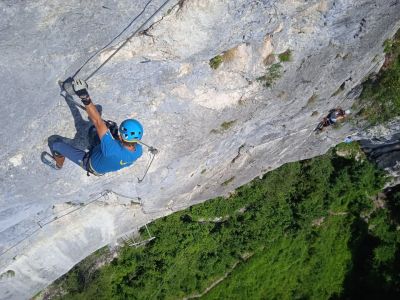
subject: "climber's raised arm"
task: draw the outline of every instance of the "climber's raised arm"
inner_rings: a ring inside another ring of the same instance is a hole
[[[89,118],[93,123],[100,139],[101,140],[103,136],[107,133],[108,129],[96,107],[93,103],[91,99],[87,90],[87,84],[82,80],[78,79],[73,82],[73,87],[76,93],[79,97],[84,105]]]

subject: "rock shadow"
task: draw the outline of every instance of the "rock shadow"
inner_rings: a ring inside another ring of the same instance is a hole
[[[69,94],[62,90],[60,94],[65,100],[69,108],[73,118],[76,131],[75,135],[72,139],[58,135],[51,135],[48,139],[48,147],[53,155],[53,144],[58,141],[62,141],[76,148],[83,150],[89,149],[97,143],[96,138],[98,139],[93,123],[89,120],[87,121],[82,117],[82,113],[84,113],[80,107],[79,108],[80,104],[74,100],[73,96]],[[102,105],[96,105],[97,110],[99,111],[100,115],[102,115]]]
[[[370,159],[376,162],[378,166],[384,169],[394,167],[400,160],[400,133],[396,133],[390,140],[381,141],[377,140],[364,140],[360,141],[361,147]]]

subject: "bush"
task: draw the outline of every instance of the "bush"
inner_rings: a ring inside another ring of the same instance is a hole
[[[223,56],[222,55],[218,55],[214,57],[210,60],[209,64],[211,68],[215,70],[216,69],[222,64],[223,60]]]
[[[282,66],[280,63],[277,63],[273,64],[267,69],[266,74],[262,76],[257,78],[257,82],[258,81],[262,82],[265,87],[271,87],[275,82],[278,79],[282,76],[282,71],[281,73]]]
[[[352,251],[358,245],[355,241],[362,241],[363,234],[355,230],[355,224],[366,224],[359,216],[361,212],[372,209],[371,195],[376,194],[383,186],[385,177],[368,162],[336,156],[333,150],[326,155],[309,160],[287,164],[237,189],[233,196],[226,198],[219,197],[155,221],[148,226],[157,238],[142,248],[123,247],[117,259],[97,271],[96,275],[86,279],[83,286],[80,280],[84,266],[78,265],[60,281],[67,294],[62,299],[175,299],[203,293],[209,287],[230,272],[229,276],[203,296],[210,299],[226,299],[299,298],[327,299],[345,294],[352,295],[344,284],[354,273],[357,258]],[[398,247],[391,242],[394,236],[393,226],[386,226],[382,218],[375,223],[374,235],[382,241],[373,250],[376,263],[382,266],[393,261],[393,255],[398,253]]]
[[[283,62],[287,62],[291,61],[292,57],[292,51],[289,49],[284,52],[278,55],[280,61]]]

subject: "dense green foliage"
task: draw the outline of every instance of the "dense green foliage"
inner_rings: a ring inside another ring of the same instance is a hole
[[[400,187],[397,185],[397,189],[387,194],[386,204],[389,209],[376,209],[368,216],[368,223],[359,220],[353,225],[354,237],[351,244],[351,248],[353,253],[353,267],[348,275],[345,289],[344,298],[357,299],[400,299],[400,191]]]
[[[353,142],[349,143],[342,143],[336,146],[335,150],[337,155],[340,156],[352,159],[356,159],[357,160],[362,159],[366,159],[366,157],[365,153],[361,150],[360,145],[356,142]]]
[[[392,118],[400,115],[400,33],[399,31],[392,40],[387,40],[384,45],[384,49],[386,54],[386,60],[384,66],[379,74],[377,78],[371,79],[364,83],[364,89],[362,95],[361,94],[362,115],[373,124],[380,123],[390,120]]]
[[[332,153],[307,161],[288,164],[236,190],[235,194],[228,198],[218,198],[155,221],[148,227],[157,238],[143,248],[122,247],[118,257],[109,264],[93,272],[87,272],[94,267],[86,259],[54,285],[61,299],[176,299],[204,293],[203,297],[211,299],[284,299],[302,298],[327,299],[344,295],[349,297],[360,294],[360,286],[364,289],[379,277],[379,283],[390,292],[400,294],[392,288],[400,285],[400,280],[392,263],[399,260],[399,234],[388,210],[375,208],[371,199],[382,187],[385,179],[381,172],[368,162],[339,157]],[[359,249],[367,251],[367,255],[358,255]],[[375,242],[365,246],[371,237]],[[225,279],[213,286],[218,279],[222,279],[226,275]],[[399,205],[396,199],[393,205]],[[208,287],[213,287],[205,294]],[[359,277],[360,272],[366,276]]]

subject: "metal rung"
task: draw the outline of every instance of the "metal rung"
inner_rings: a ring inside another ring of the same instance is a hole
[[[128,243],[128,246],[132,247],[136,247],[136,248],[146,244],[154,239],[155,239],[155,237],[151,237],[151,238],[138,242],[130,243]]]
[[[155,237],[151,235],[151,234],[147,225],[146,223],[144,226],[148,234],[149,238],[146,239],[141,241],[136,241],[134,235],[131,237],[126,236],[125,238],[123,237],[122,239],[128,246],[133,247],[138,247],[146,244],[151,241],[155,239]]]

